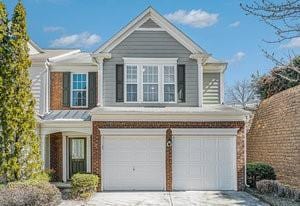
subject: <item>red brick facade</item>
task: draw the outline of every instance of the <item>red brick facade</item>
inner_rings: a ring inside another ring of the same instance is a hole
[[[93,109],[91,108],[75,108],[63,106],[63,72],[51,72],[50,75],[50,110],[70,110],[75,109],[73,110],[89,109]],[[98,78],[96,75],[96,83]],[[96,86],[96,91],[98,90],[97,87],[97,83]],[[98,92],[96,92],[96,95],[98,95]]]
[[[254,116],[251,127],[247,135],[247,162],[264,162],[273,166],[275,170],[278,179],[285,184],[288,184],[300,188],[300,86],[295,87],[279,93],[261,102],[261,103]]]
[[[63,109],[63,72],[51,72],[50,75],[50,110],[59,110]]]
[[[101,176],[101,138],[99,129],[104,128],[166,128],[166,142],[172,138],[172,128],[239,128],[236,141],[237,149],[237,178],[238,190],[243,190],[245,185],[244,183],[245,181],[245,147],[244,122],[240,121],[220,122],[151,122],[139,122],[129,121],[131,122],[111,121],[102,122],[93,122],[92,152],[92,172],[97,175]],[[166,147],[166,191],[172,191],[172,147]]]
[[[55,179],[56,181],[60,181],[62,180],[63,160],[63,155],[62,140],[63,140],[61,132],[56,133],[50,134],[50,168],[55,170]]]

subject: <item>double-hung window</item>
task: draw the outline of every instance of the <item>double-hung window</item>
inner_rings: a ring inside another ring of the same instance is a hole
[[[88,88],[88,75],[85,73],[72,73],[71,80],[71,106],[74,107],[86,107],[88,106],[87,102],[88,102],[87,94]]]
[[[137,92],[138,87],[137,74],[137,66],[135,65],[128,65],[126,68],[126,89],[127,91],[126,98],[128,102],[136,102],[137,100],[138,93]]]
[[[124,58],[125,68],[125,86],[124,90],[125,94],[125,102],[148,103],[175,103],[177,98],[177,58],[159,58],[155,59],[147,58]]]
[[[175,102],[175,86],[176,88],[175,81],[175,66],[164,66],[164,102]]]
[[[143,81],[143,101],[146,102],[158,102],[159,96],[159,89],[158,66],[148,66],[144,65],[143,67],[142,65]]]

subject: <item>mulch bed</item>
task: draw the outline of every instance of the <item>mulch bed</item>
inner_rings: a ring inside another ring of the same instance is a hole
[[[299,206],[300,204],[300,202],[295,202],[294,200],[286,198],[277,197],[270,194],[263,194],[259,193],[256,189],[252,188],[246,188],[245,191],[252,195],[269,204],[272,206]]]

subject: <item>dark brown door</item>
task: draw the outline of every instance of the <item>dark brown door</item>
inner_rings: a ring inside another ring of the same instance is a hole
[[[69,153],[70,159],[70,173],[69,171],[70,177],[68,178],[71,178],[73,174],[80,173],[85,173],[86,171],[86,139],[84,138],[71,138],[69,142],[69,147],[70,155]]]

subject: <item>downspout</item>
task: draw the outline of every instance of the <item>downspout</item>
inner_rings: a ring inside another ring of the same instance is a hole
[[[245,163],[243,164],[245,164],[244,168],[245,172],[245,186],[248,187],[250,186],[247,184],[247,136],[246,131],[247,133],[246,126],[246,122],[249,116],[247,114],[245,123],[244,128],[244,149],[245,147],[244,152],[244,159]]]
[[[43,115],[49,113],[49,108],[50,96],[49,98],[50,90],[50,85],[49,87],[50,79],[49,81],[50,75],[50,68],[49,70],[50,63],[48,58],[45,63],[46,73],[46,81],[45,85],[46,85],[45,91],[46,95],[45,100],[45,106],[44,110],[45,110]]]

